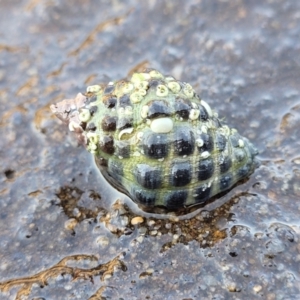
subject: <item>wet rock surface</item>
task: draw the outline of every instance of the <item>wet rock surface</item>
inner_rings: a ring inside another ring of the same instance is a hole
[[[299,60],[300,4],[296,1],[283,2],[278,0],[253,3],[246,1],[141,1],[78,1],[5,1],[1,1],[0,22],[2,30],[0,42],[0,229],[0,299],[298,299],[300,291],[299,277],[300,267],[300,200],[300,132]],[[50,112],[49,105],[85,90],[86,86],[124,77],[133,70],[144,66],[155,68],[192,84],[202,97],[225,118],[226,122],[252,141],[259,150],[260,166],[249,179],[207,206],[191,212],[188,216],[154,215],[140,211],[127,197],[111,188],[103,179],[89,154],[77,144],[76,139]]]

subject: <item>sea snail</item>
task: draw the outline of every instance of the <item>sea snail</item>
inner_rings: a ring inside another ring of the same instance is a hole
[[[204,204],[212,197],[230,188],[239,181],[252,173],[255,165],[255,157],[257,151],[247,138],[240,136],[237,131],[223,124],[215,113],[206,102],[199,98],[190,84],[179,81],[170,76],[165,76],[153,69],[138,73],[134,73],[130,80],[122,80],[104,85],[97,85],[89,86],[86,93],[77,95],[75,99],[64,100],[55,105],[51,105],[51,109],[57,117],[68,124],[70,130],[76,132],[80,140],[94,156],[98,167],[108,182],[126,194],[142,207],[151,207],[162,206],[172,210],[198,204]]]

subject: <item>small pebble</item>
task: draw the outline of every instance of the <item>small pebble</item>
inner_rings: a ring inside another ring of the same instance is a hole
[[[144,219],[142,217],[138,216],[139,217],[135,217],[131,220],[131,224],[134,225],[140,224],[144,222]]]
[[[262,290],[262,286],[260,285],[255,285],[253,288],[254,292],[258,293],[259,292]]]
[[[74,229],[78,223],[78,221],[76,219],[72,218],[70,218],[70,219],[66,221],[64,225],[65,229],[70,230],[74,230]]]
[[[99,236],[96,241],[96,243],[100,245],[102,247],[106,247],[109,243],[109,239],[105,236]]]

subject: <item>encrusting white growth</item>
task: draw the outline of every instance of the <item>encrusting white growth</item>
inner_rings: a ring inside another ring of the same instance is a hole
[[[201,100],[201,104],[203,105],[207,112],[210,118],[211,116],[212,118],[213,113],[212,115],[212,111],[210,107],[207,102],[206,102],[203,100]]]
[[[126,134],[131,134],[133,131],[134,130],[133,127],[129,127],[131,128],[126,128],[120,131],[118,136],[119,140],[121,140],[123,135]]]
[[[101,89],[102,88],[98,85],[91,85],[93,86],[88,86],[87,89],[87,93],[96,93],[100,91]]]
[[[240,148],[243,148],[245,145],[243,140],[241,139],[239,139],[238,144]]]
[[[200,111],[197,109],[191,109],[190,111],[189,118],[192,120],[197,120],[200,114]]]
[[[164,85],[158,85],[156,89],[156,95],[160,97],[164,97],[168,95],[168,88]]]
[[[84,122],[88,122],[90,120],[91,116],[90,111],[87,109],[81,109],[83,110],[79,113],[79,117],[80,121]]]
[[[150,127],[153,132],[158,133],[167,133],[171,131],[172,131],[174,125],[172,119],[170,118],[164,117],[162,118],[154,119],[151,123]]]
[[[148,105],[146,105],[142,107],[141,112],[141,117],[143,118],[147,118],[148,113],[149,109]]]
[[[209,157],[210,155],[211,154],[207,151],[203,151],[205,152],[201,153],[201,157],[204,158],[204,159]]]

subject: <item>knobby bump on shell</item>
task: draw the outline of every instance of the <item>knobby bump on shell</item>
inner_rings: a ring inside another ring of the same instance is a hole
[[[156,70],[148,70],[142,73],[134,73],[130,80],[111,82],[107,85],[99,85],[89,86],[86,93],[77,95],[75,99],[64,100],[50,107],[59,119],[68,124],[70,130],[76,132],[79,139],[95,157],[97,165],[106,179],[115,187],[125,193],[142,207],[150,207],[163,206],[170,210],[204,203],[214,196],[230,188],[240,180],[250,175],[255,166],[254,159],[257,151],[247,139],[239,135],[236,129],[230,128],[221,122],[216,113],[210,107],[208,103],[200,99],[190,84],[176,80],[170,76],[164,76]]]

